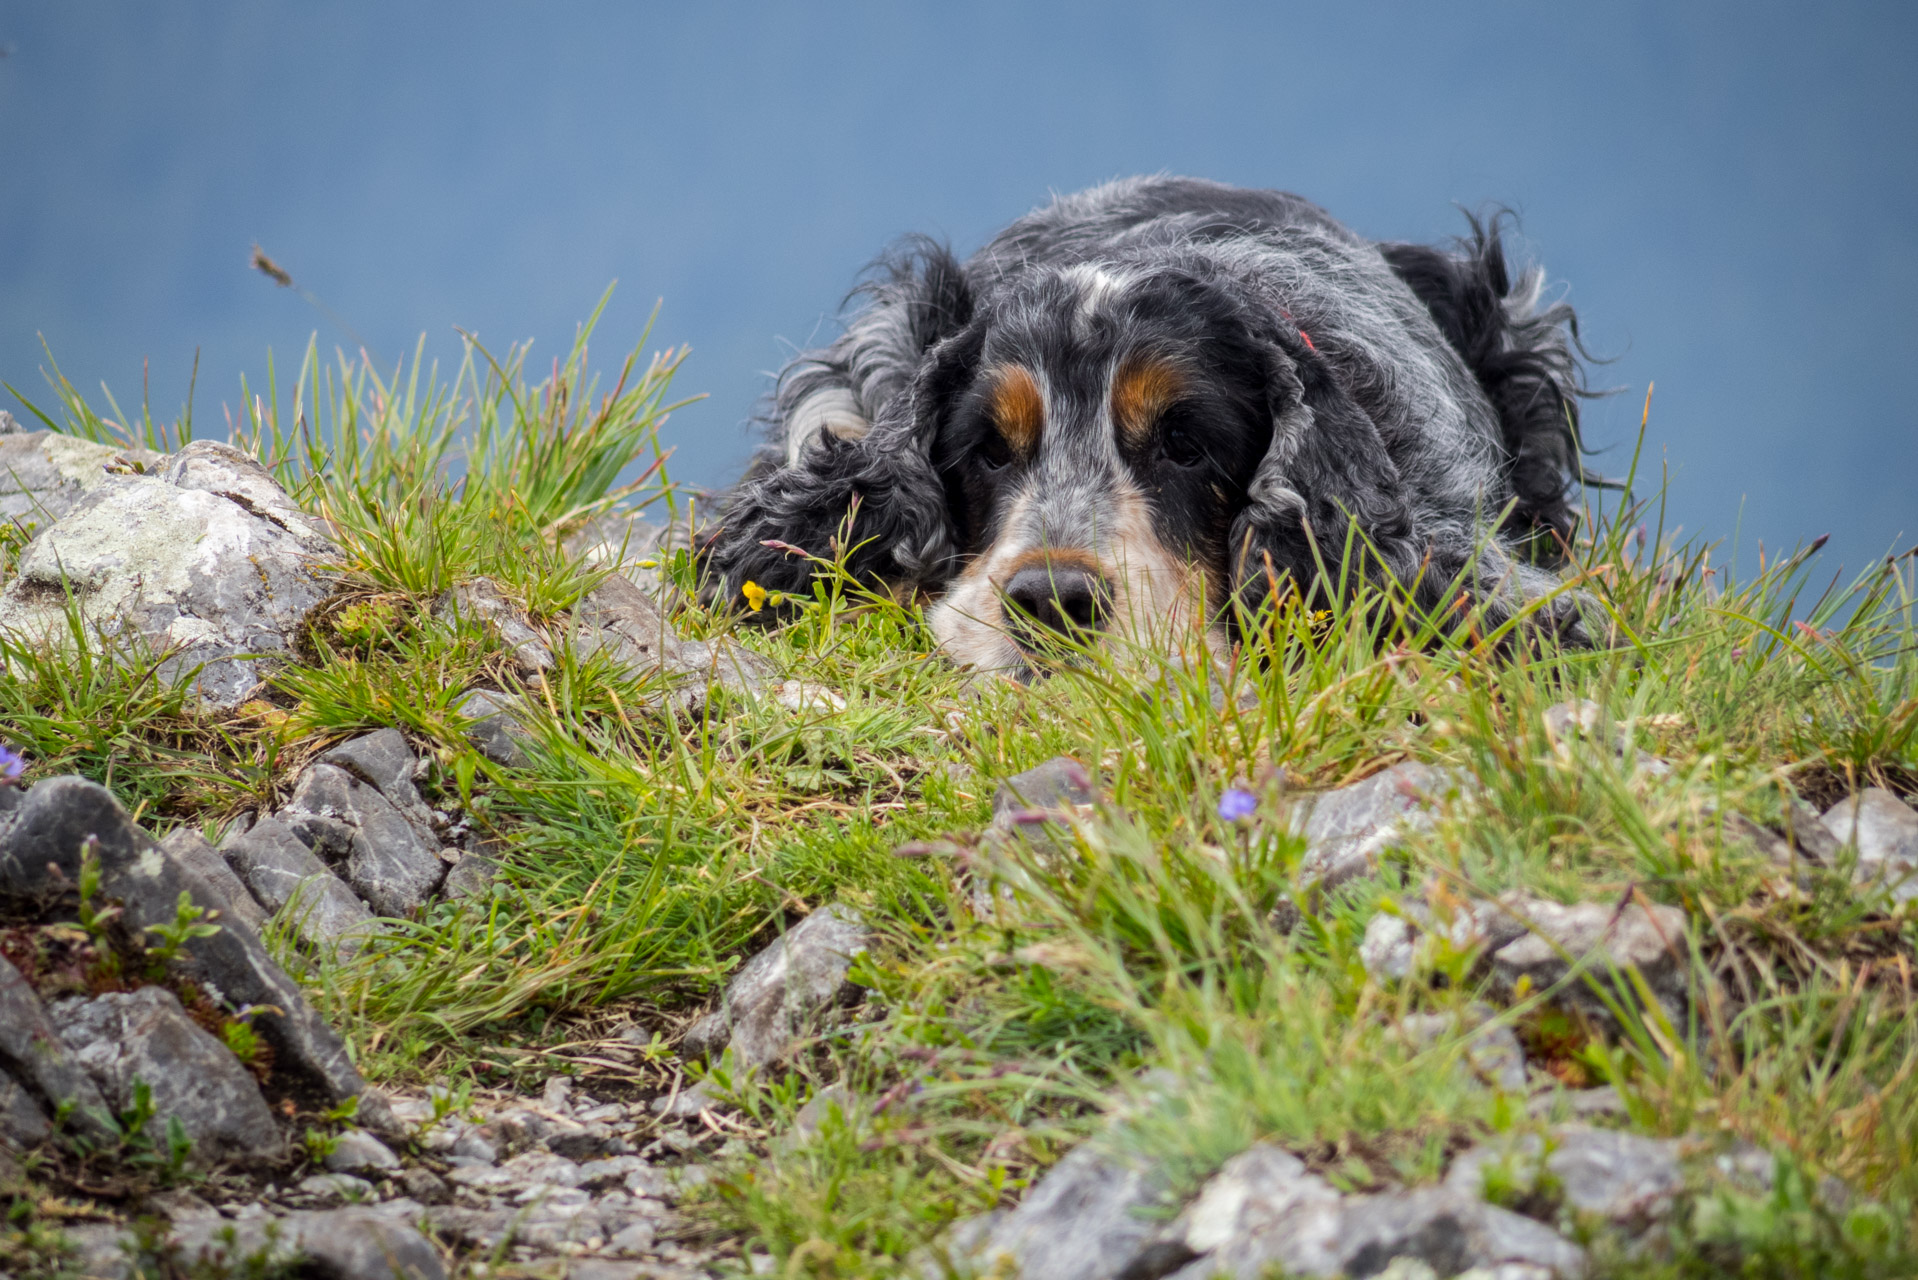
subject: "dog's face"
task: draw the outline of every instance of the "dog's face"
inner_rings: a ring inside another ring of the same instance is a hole
[[[969,327],[934,355],[947,366],[924,384],[937,387],[932,461],[944,485],[963,566],[932,610],[930,622],[942,647],[959,662],[979,668],[1021,672],[1061,634],[1085,641],[1106,633],[1162,648],[1174,628],[1212,624],[1228,595],[1228,533],[1272,436],[1272,345],[1257,339],[1229,297],[1187,274],[1078,267],[1038,278],[982,306]]]

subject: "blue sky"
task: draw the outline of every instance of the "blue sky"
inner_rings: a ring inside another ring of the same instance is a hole
[[[453,357],[458,325],[501,347],[520,338],[559,351],[609,281],[620,281],[596,349],[609,361],[663,298],[656,338],[693,347],[678,389],[710,394],[669,426],[679,475],[724,483],[750,450],[745,418],[786,353],[831,330],[834,307],[864,262],[900,232],[930,231],[966,250],[1047,195],[1123,174],[1166,170],[1301,192],[1371,236],[1438,240],[1461,228],[1456,206],[1504,202],[1522,213],[1526,244],[1581,311],[1588,344],[1615,359],[1594,380],[1627,390],[1588,411],[1600,469],[1623,470],[1648,381],[1656,380],[1647,465],[1671,468],[1670,520],[1751,551],[1826,534],[1849,566],[1918,539],[1918,403],[1902,384],[1918,353],[1918,7],[1905,4],[748,5],[291,3],[0,5],[0,381],[41,390],[41,333],[73,381],[136,401],[146,360],[156,409],[177,407],[197,348],[203,430],[274,351],[287,366],[316,327],[328,347],[344,336],[297,297],[245,269],[257,240],[391,362],[427,334],[429,351]]]

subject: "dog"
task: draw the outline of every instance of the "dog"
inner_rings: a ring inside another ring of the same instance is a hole
[[[778,377],[765,440],[702,547],[710,600],[806,595],[818,560],[834,560],[871,588],[931,599],[927,620],[942,650],[966,667],[1028,674],[1053,642],[1119,636],[1150,645],[1195,622],[1221,645],[1276,592],[1333,605],[1342,573],[1392,579],[1425,611],[1473,606],[1488,628],[1529,607],[1530,621],[1576,642],[1580,623],[1554,572],[1574,532],[1573,491],[1583,479],[1577,405],[1584,392],[1574,311],[1542,300],[1541,270],[1509,271],[1496,215],[1449,248],[1367,241],[1300,196],[1174,177],[1126,179],[1057,199],[1014,222],[965,262],[931,240],[913,239],[881,259],[838,341],[795,357]]]

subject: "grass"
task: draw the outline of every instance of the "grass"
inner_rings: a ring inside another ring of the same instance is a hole
[[[1918,1019],[1913,1019],[1914,916],[1852,889],[1844,867],[1779,871],[1726,815],[1776,822],[1796,792],[1822,805],[1867,783],[1918,791],[1918,650],[1909,559],[1815,590],[1812,552],[1771,560],[1739,581],[1704,548],[1649,529],[1658,507],[1630,499],[1588,521],[1567,585],[1589,599],[1603,639],[1593,650],[1529,652],[1470,618],[1424,619],[1391,592],[1352,584],[1316,612],[1284,601],[1247,620],[1225,699],[1195,637],[1166,637],[1163,653],[1083,653],[1035,685],[971,681],[936,659],[918,606],[874,598],[829,572],[791,626],[768,632],[679,594],[675,621],[688,635],[729,638],[846,700],[842,711],[715,695],[697,720],[658,710],[657,688],[564,645],[531,702],[530,765],[506,770],[473,753],[457,705],[470,686],[525,690],[497,636],[434,609],[449,586],[487,574],[540,621],[555,622],[607,571],[568,552],[569,536],[603,513],[683,509],[658,442],[680,358],[625,356],[601,393],[588,365],[589,325],[538,382],[523,349],[496,360],[474,343],[445,383],[417,360],[389,374],[308,351],[290,397],[248,390],[229,431],[338,531],[345,588],[266,697],[217,723],[152,678],[152,655],[5,641],[0,737],[26,751],[36,776],[79,771],[112,787],[154,827],[222,824],[285,795],[303,763],[348,734],[392,724],[429,755],[432,800],[464,809],[506,865],[489,898],[431,907],[353,959],[309,968],[309,990],[375,1078],[414,1082],[536,1080],[592,1028],[629,1016],[655,1034],[637,1077],[670,1078],[669,1040],[753,948],[825,901],[858,905],[883,937],[856,972],[869,997],[787,1068],[745,1074],[715,1063],[709,1083],[738,1106],[694,1222],[724,1256],[763,1251],[786,1276],[895,1275],[960,1217],[1009,1201],[1073,1143],[1094,1134],[1189,1190],[1252,1141],[1279,1140],[1348,1190],[1429,1181],[1471,1140],[1536,1124],[1519,1100],[1471,1082],[1457,1036],[1420,1048],[1394,1030],[1400,1017],[1488,1000],[1467,954],[1438,951],[1406,982],[1381,984],[1358,961],[1366,921],[1420,891],[1437,904],[1517,889],[1549,898],[1669,903],[1692,922],[1692,1013],[1681,1021],[1612,986],[1618,1033],[1602,1036],[1533,992],[1502,1008],[1541,1064],[1570,1084],[1614,1083],[1643,1132],[1747,1140],[1780,1155],[1788,1172],[1771,1195],[1711,1194],[1676,1221],[1650,1261],[1597,1255],[1601,1274],[1908,1275],[1918,1181]],[[1404,759],[1443,765],[1470,782],[1370,880],[1308,893],[1284,813],[1288,795],[1359,779]],[[1110,801],[1044,847],[979,841],[995,780],[1063,752],[1088,764]],[[98,438],[176,446],[193,425],[98,415],[57,376],[50,425]],[[1552,740],[1543,710],[1589,698],[1628,741]],[[1250,818],[1221,819],[1218,796],[1236,785],[1260,799]],[[809,1137],[789,1134],[800,1108],[837,1085]],[[1856,1193],[1842,1210],[1814,1190],[1829,1175]],[[981,915],[981,885],[1019,888]],[[1632,768],[1640,749],[1670,762],[1663,774]],[[683,552],[666,569],[690,588]]]

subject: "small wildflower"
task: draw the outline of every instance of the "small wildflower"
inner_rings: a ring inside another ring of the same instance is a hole
[[[749,580],[742,585],[741,592],[752,612],[760,612],[768,600],[768,592],[755,582]]]
[[[7,785],[17,780],[26,768],[26,761],[22,756],[4,745],[0,745],[0,785]]]
[[[1239,821],[1250,817],[1257,810],[1258,800],[1251,792],[1237,788],[1230,788],[1223,793],[1218,804],[1217,811],[1220,817],[1228,821]]]

